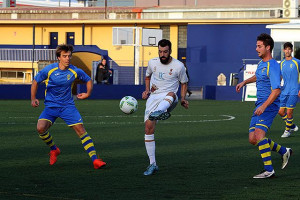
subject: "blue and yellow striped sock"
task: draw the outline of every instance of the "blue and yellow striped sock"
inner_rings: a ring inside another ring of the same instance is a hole
[[[270,144],[269,145],[268,140],[266,137],[264,138],[257,143],[257,145],[259,149],[264,165],[265,170],[270,172],[274,170],[273,169],[271,157],[271,153]]]
[[[287,114],[286,112],[284,116],[282,116],[282,119],[285,123],[287,118]]]
[[[40,134],[39,133],[39,137],[49,146],[51,150],[56,150],[57,148],[53,141],[53,139],[49,132],[49,131],[44,132],[46,133]]]
[[[286,121],[286,126],[285,130],[288,131],[290,131],[290,129],[294,128],[293,119],[294,118],[287,118]]]
[[[90,136],[89,136],[87,132],[80,136],[80,138],[84,148],[85,149],[92,160],[93,162],[96,158],[97,159],[96,151],[92,140]]]
[[[270,149],[273,151],[275,151],[282,155],[283,155],[285,154],[287,150],[286,151],[286,147],[284,147],[278,144],[270,139],[268,139],[268,142],[270,146]]]

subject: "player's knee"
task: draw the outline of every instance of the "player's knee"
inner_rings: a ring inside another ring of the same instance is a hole
[[[176,94],[174,92],[170,92],[166,95],[169,96],[173,97],[173,99],[176,99]]]
[[[47,127],[43,126],[39,126],[38,124],[37,128],[37,132],[40,134],[42,134],[46,132],[47,131]]]
[[[258,142],[254,139],[249,139],[249,143],[253,145],[256,145],[257,143]]]
[[[256,145],[257,143],[257,139],[254,137],[249,137],[249,143],[253,145]]]
[[[293,116],[293,110],[292,109],[288,109],[287,112],[287,118],[292,118]]]
[[[153,134],[154,132],[154,128],[155,130],[154,126],[146,125],[145,128],[145,134]]]
[[[285,111],[280,109],[278,112],[279,115],[283,117],[285,115]]]

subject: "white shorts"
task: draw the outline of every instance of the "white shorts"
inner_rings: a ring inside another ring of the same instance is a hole
[[[152,94],[151,94],[147,100],[146,105],[145,113],[144,118],[144,123],[147,119],[148,120],[150,113],[152,113],[157,107],[160,102],[166,97],[169,92],[164,92],[166,93]],[[178,102],[178,98],[176,94],[176,99],[174,100],[172,104],[167,110],[169,112],[171,112],[176,106]]]

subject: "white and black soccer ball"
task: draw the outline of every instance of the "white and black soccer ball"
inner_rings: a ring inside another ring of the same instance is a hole
[[[126,96],[122,98],[120,102],[120,105],[119,105],[122,112],[124,112],[126,114],[131,114],[137,111],[138,107],[138,103],[136,99],[134,97],[130,96]]]

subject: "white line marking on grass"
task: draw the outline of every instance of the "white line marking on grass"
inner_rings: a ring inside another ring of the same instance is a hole
[[[234,116],[228,115],[218,115],[218,117],[223,117],[221,118],[210,119],[196,120],[186,120],[174,121],[170,120],[164,121],[160,121],[160,123],[172,124],[181,123],[202,123],[209,122],[228,121],[233,120],[236,118]],[[88,122],[88,120],[85,120],[84,124],[90,124],[109,125],[119,125],[138,124],[144,124],[144,122],[143,121],[137,122],[129,122],[131,121],[123,122],[116,121],[106,122],[101,122],[103,121],[95,122]],[[175,117],[215,117],[215,115],[172,115],[173,119]],[[34,123],[27,123],[9,122],[2,122],[1,124],[9,125],[22,124],[36,124],[36,122]],[[86,117],[124,117],[122,116],[83,116]],[[144,118],[141,116],[124,116],[128,118],[135,117]],[[57,124],[66,124],[64,123],[54,123]],[[27,117],[18,117],[21,118],[29,118]],[[18,119],[17,117],[14,119]]]

